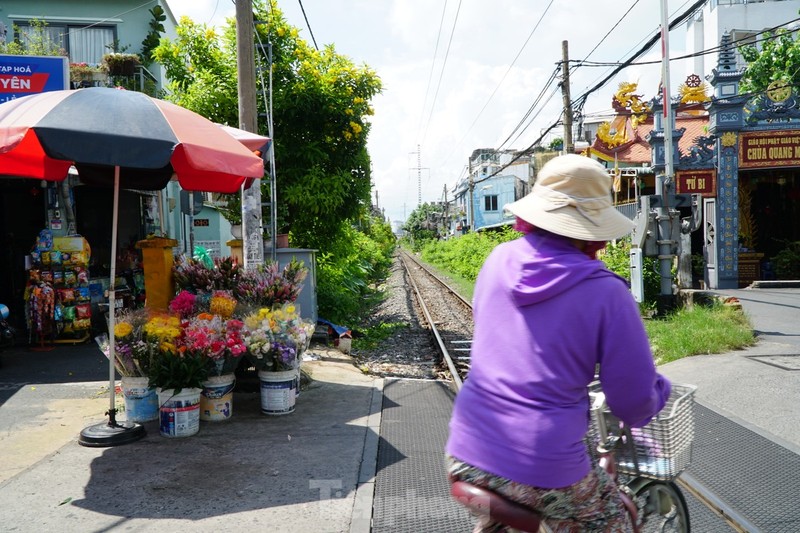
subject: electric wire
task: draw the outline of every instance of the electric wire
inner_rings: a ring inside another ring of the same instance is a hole
[[[501,86],[533,36],[539,26],[544,19],[547,13],[555,0],[550,1],[519,50],[509,66],[483,106],[473,121],[464,133],[460,141],[454,145],[452,152],[459,147],[468,134],[472,129],[495,95]],[[445,163],[450,156],[444,159]],[[542,91],[546,90],[546,86]]]
[[[427,104],[429,92],[435,65],[436,58],[442,33],[442,31],[447,5],[447,0],[445,0],[443,7],[438,30],[436,42],[432,59],[430,71],[424,96],[424,101],[420,113],[420,117],[417,132],[418,139],[422,129],[422,124]]]
[[[619,25],[628,15],[639,2],[641,0],[634,0],[634,2],[622,16],[611,28],[604,36],[592,49],[586,56],[583,61],[585,62],[609,36]]]
[[[298,0],[304,19],[313,43],[316,50],[318,51],[319,49],[309,22],[303,4],[302,0]]]
[[[800,22],[800,17],[799,17],[775,27],[760,31],[732,41],[727,46],[734,45],[748,41],[758,36],[775,31],[796,22]],[[719,45],[700,51],[670,58],[670,61],[677,61],[717,53],[722,49],[722,45]],[[624,63],[580,61],[575,61],[577,66],[595,67],[612,66],[618,66]],[[628,66],[641,66],[661,63],[661,60],[651,60],[653,61],[633,62],[629,63]],[[782,34],[766,36],[759,41],[762,42],[780,38]],[[800,31],[800,27],[792,29],[786,27],[786,33],[792,33]]]
[[[446,66],[449,53],[459,16],[462,0],[459,1],[453,23],[453,25],[444,58],[431,107],[427,123],[423,135],[421,145],[423,145],[427,136],[427,132],[429,128],[441,85],[443,76]]]

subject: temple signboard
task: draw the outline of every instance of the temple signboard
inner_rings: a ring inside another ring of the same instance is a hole
[[[742,133],[740,137],[739,150],[739,160],[738,165],[740,169],[800,166],[800,130],[788,130],[784,131],[763,131]]]
[[[716,171],[712,169],[704,169],[702,170],[686,170],[676,172],[676,192],[683,194],[700,194],[706,197],[712,197],[716,195]]]

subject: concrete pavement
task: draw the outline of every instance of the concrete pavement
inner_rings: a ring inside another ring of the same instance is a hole
[[[188,438],[161,438],[156,422],[144,423],[148,436],[132,444],[109,448],[84,448],[76,442],[82,428],[103,421],[109,398],[102,381],[65,383],[51,377],[39,383],[13,381],[24,353],[4,358],[0,379],[5,383],[0,410],[0,453],[3,457],[3,477],[0,483],[0,528],[4,531],[37,532],[134,531],[222,531],[247,529],[283,532],[319,531],[360,533],[369,531],[380,415],[380,380],[362,374],[341,353],[323,349],[318,360],[303,364],[314,380],[298,399],[294,414],[274,417],[261,415],[259,393],[234,393],[234,416],[226,422],[202,423],[199,434]],[[67,357],[92,361],[89,346],[55,350]]]
[[[696,400],[705,406],[795,452],[800,454],[800,342],[800,282],[796,282],[791,288],[778,288],[766,284],[761,287],[735,290],[711,291],[738,299],[758,336],[758,344],[747,349],[723,354],[703,355],[686,358],[661,366],[659,370],[673,380],[697,385]]]

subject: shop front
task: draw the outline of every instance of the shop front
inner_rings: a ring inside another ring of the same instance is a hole
[[[105,322],[111,241],[109,231],[112,221],[111,189],[80,184],[76,177],[70,177],[68,184],[46,182],[17,178],[0,178],[0,235],[2,239],[0,250],[0,279],[6,280],[0,286],[0,302],[10,308],[10,321],[18,333],[17,342],[41,346],[61,342],[75,343],[89,340],[93,333],[107,327]],[[144,191],[120,191],[119,241],[117,248],[117,297],[121,306],[135,307],[143,304],[145,296],[140,250],[134,245],[148,234],[160,229],[154,193]]]

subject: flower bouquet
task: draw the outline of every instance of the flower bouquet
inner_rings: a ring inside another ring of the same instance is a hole
[[[277,372],[288,371],[297,369],[299,358],[308,347],[314,327],[310,320],[301,319],[294,304],[288,303],[273,309],[263,308],[245,317],[242,332],[242,336],[247,349],[247,357],[257,370]]]
[[[187,354],[199,354],[204,361],[207,379],[202,382],[202,390],[200,400],[200,419],[212,421],[228,420],[232,415],[233,393],[235,382],[234,372],[242,358],[246,349],[241,333],[244,324],[238,320],[207,313],[201,313],[184,323],[183,333],[178,342],[178,351]],[[224,312],[235,307],[235,301],[231,304],[226,296],[219,296],[217,302],[212,296],[212,307],[220,307]]]
[[[165,315],[155,315],[145,324],[144,329],[147,336],[159,344],[149,374],[149,382],[151,387],[157,387],[163,389],[173,389],[177,395],[183,388],[201,388],[208,375],[207,358],[201,351],[188,349],[182,340],[185,333],[182,329],[180,320],[177,316]]]
[[[233,373],[246,350],[244,340],[241,333],[244,326],[244,322],[234,319],[226,319],[219,315],[201,313],[186,322],[182,335],[178,342],[178,352],[200,354],[205,360],[209,376],[219,376]]]

